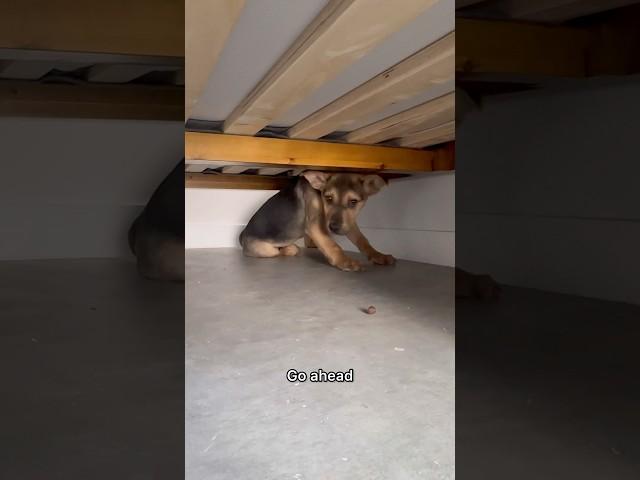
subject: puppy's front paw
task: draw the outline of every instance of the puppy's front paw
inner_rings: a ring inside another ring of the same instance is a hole
[[[364,270],[360,262],[354,259],[345,256],[345,257],[341,258],[337,263],[336,261],[335,267],[343,271],[362,271]]]
[[[369,257],[371,261],[375,264],[380,265],[392,265],[394,264],[396,260],[392,255],[384,254],[377,252]]]

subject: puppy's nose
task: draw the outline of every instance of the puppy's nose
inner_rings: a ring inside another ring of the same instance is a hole
[[[335,233],[339,233],[340,229],[340,224],[335,222],[331,222],[329,226],[330,230]]]

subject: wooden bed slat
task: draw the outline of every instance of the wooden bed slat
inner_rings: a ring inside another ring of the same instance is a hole
[[[0,116],[87,118],[158,120],[181,121],[184,114],[184,90],[179,87],[167,86],[119,85],[85,85],[47,84],[25,81],[0,81]]]
[[[272,168],[268,167],[266,168],[260,168],[258,172],[259,175],[278,175],[287,171],[291,169],[285,168]]]
[[[214,174],[192,173],[185,173],[185,188],[206,188],[229,189],[277,190],[283,189],[288,185],[292,183],[293,179],[288,177],[278,177],[255,175],[236,175]]]
[[[453,79],[455,72],[455,32],[451,32],[437,41],[371,79],[293,126],[288,133],[291,138],[317,139],[339,129],[348,129],[349,123],[373,113],[393,103],[424,92],[431,87]]]
[[[447,142],[453,140],[455,137],[455,122],[452,121],[442,125],[413,133],[403,137],[398,142],[399,145],[404,147],[421,148]]]
[[[385,0],[330,0],[326,6],[244,100],[237,106],[224,123],[224,133],[253,135],[298,103],[322,85],[336,76],[347,67],[361,58],[374,47],[433,5],[436,0],[404,0],[400,2]]]
[[[540,22],[560,22],[604,11],[622,7],[638,3],[638,0],[548,0],[541,1],[520,0],[503,0],[501,8],[506,14],[510,18]]]
[[[456,18],[457,39],[456,46],[456,71],[468,74],[476,73],[489,74],[503,73],[510,74],[566,77],[582,77],[587,75],[589,35],[588,31],[569,27],[551,26],[501,21],[483,20]]]
[[[230,162],[248,165],[284,165],[294,167],[323,168],[348,168],[355,169],[408,171],[421,172],[433,170],[432,164],[437,152],[393,147],[311,141],[194,132],[185,132],[185,154],[187,162],[201,163],[212,162]]]
[[[132,55],[152,55],[176,57],[184,57],[184,0],[111,0],[107,2],[100,0],[87,0],[80,2],[76,0],[18,0],[3,2],[0,17],[0,48],[54,50],[77,52],[87,52],[116,53]]]
[[[127,83],[153,71],[178,71],[182,67],[176,66],[153,65],[137,64],[104,64],[92,66],[87,73],[87,80],[91,82],[106,83]]]
[[[245,0],[186,0],[184,6],[187,27],[185,31],[184,40],[186,60],[185,119],[189,118],[194,106],[203,91],[207,81],[216,64],[228,37],[239,17],[244,6]]]
[[[249,167],[247,166],[232,165],[230,166],[226,166],[222,168],[222,173],[225,174],[239,174],[249,169]]]
[[[434,127],[454,120],[455,114],[455,92],[447,94],[358,129],[351,132],[343,138],[350,143],[357,143],[374,144],[420,130]]]

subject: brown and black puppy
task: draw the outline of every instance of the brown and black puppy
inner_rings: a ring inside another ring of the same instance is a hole
[[[307,246],[317,246],[331,265],[345,271],[361,271],[363,266],[356,260],[348,257],[330,234],[346,235],[353,244],[373,262],[380,265],[390,265],[396,262],[394,257],[379,252],[371,246],[357,226],[356,217],[370,196],[376,193],[387,184],[379,175],[365,175],[349,173],[328,173],[316,171],[307,171],[302,173],[295,184],[281,191],[269,199],[253,216],[241,234],[239,239],[245,255],[256,257],[292,256],[298,254],[297,240],[304,237]]]
[[[143,211],[133,223],[128,233],[129,245],[133,253],[137,258],[137,267],[140,274],[146,278],[155,280],[184,282],[184,160],[181,160],[157,188]]]

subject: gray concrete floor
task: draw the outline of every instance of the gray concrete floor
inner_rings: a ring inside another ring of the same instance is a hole
[[[0,261],[0,458],[0,478],[7,479],[168,479],[182,478],[184,467],[181,453],[184,443],[184,285],[145,281],[137,275],[134,260],[104,259]]]
[[[463,300],[456,302],[456,467],[458,478],[478,480],[610,480],[638,480],[640,475],[640,382],[637,375],[640,362],[640,306],[513,287],[503,287],[500,301],[485,303]]]
[[[373,267],[362,273],[344,273],[328,266],[314,249],[301,256],[271,259],[246,259],[237,249],[187,250],[186,317],[186,474],[188,480],[213,479],[453,479],[454,475],[454,269],[404,261],[393,267]],[[354,383],[291,383],[284,377],[289,368],[305,371],[319,369],[341,371],[354,368]],[[374,304],[378,312],[369,316],[360,310]]]

